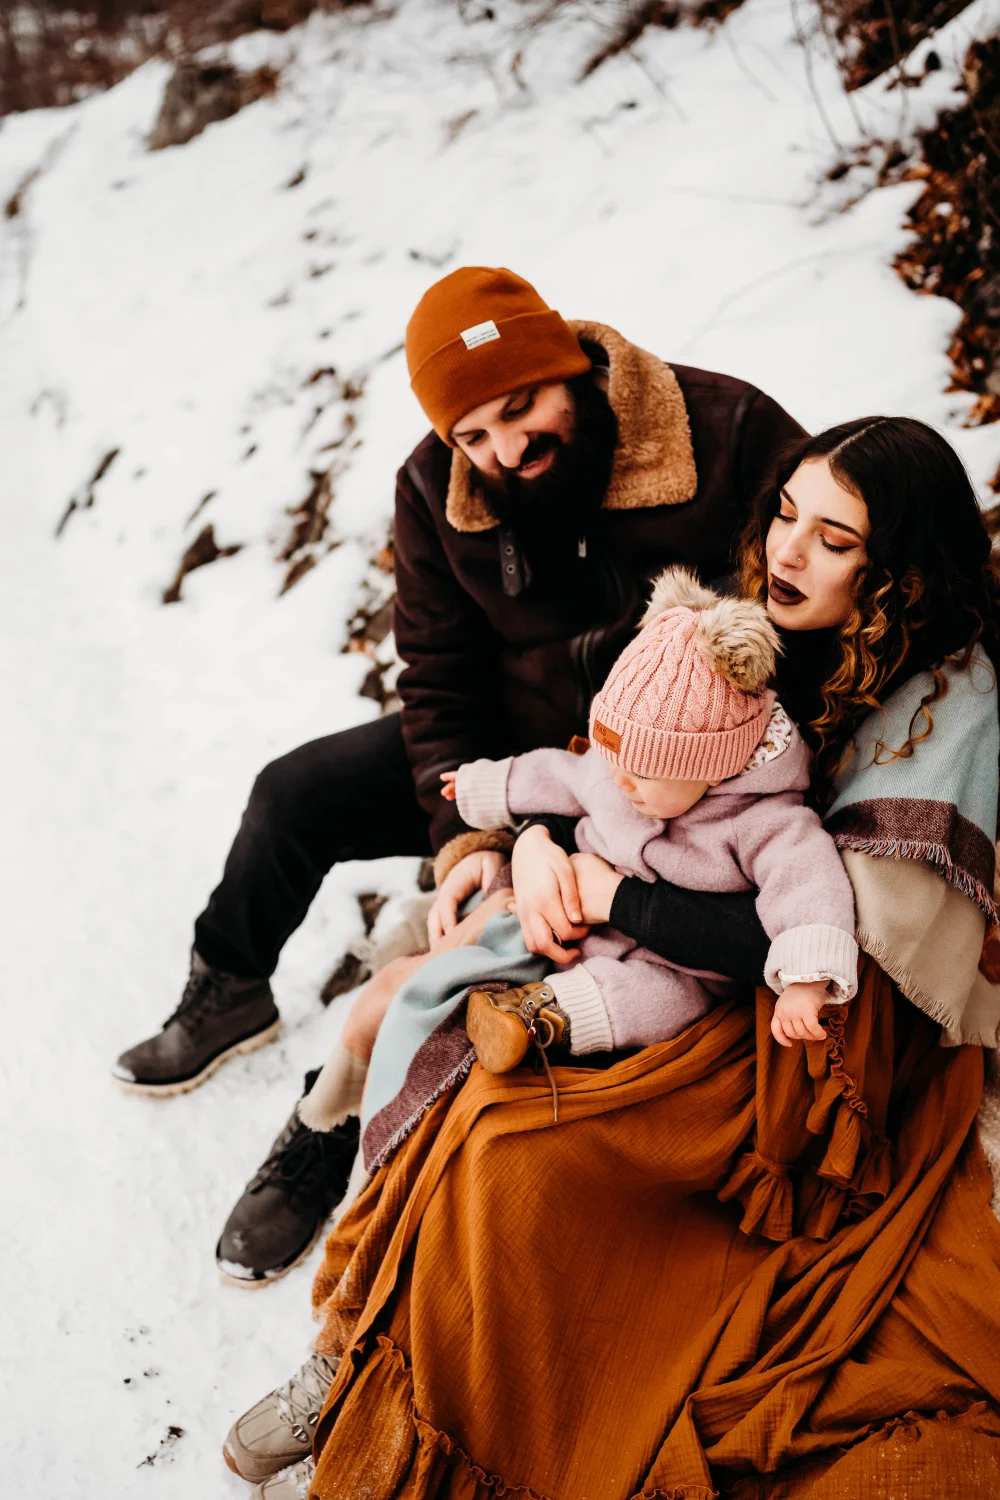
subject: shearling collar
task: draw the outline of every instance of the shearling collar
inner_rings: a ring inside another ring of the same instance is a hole
[[[668,364],[623,338],[617,331],[598,323],[571,321],[568,325],[580,340],[600,345],[609,359],[608,399],[618,421],[619,434],[603,508],[624,510],[677,504],[692,500],[698,488],[688,413],[676,376]],[[457,531],[470,533],[490,530],[498,524],[483,498],[469,486],[471,463],[459,449],[453,451],[446,507],[446,518]]]

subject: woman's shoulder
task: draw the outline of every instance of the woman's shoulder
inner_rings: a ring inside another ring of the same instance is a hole
[[[902,682],[893,693],[864,719],[853,736],[852,749],[838,782],[876,767],[890,765],[896,761],[940,764],[957,752],[964,760],[970,753],[985,754],[994,743],[1000,752],[1000,727],[996,672],[985,652],[977,644],[966,660],[948,660],[937,671],[921,670]],[[990,768],[995,776],[996,755]]]
[[[941,668],[942,682],[930,671],[916,673],[862,723],[835,783],[835,796],[824,821],[842,848],[935,862],[942,868],[970,864],[972,885],[985,891],[992,889],[993,845],[996,833],[1000,744],[996,674],[986,654],[976,646],[967,662],[948,662]]]
[[[902,682],[882,705],[872,710],[854,733],[851,752],[837,781],[837,788],[874,769],[893,767],[912,784],[914,770],[936,778],[942,775],[950,763],[967,765],[971,757],[985,757],[989,775],[996,779],[997,760],[1000,755],[1000,729],[996,672],[985,652],[977,645],[966,660],[948,660],[937,671],[921,670]]]
[[[880,709],[873,712],[860,728],[876,730],[879,717],[888,720],[915,711],[923,699],[935,690],[937,674],[943,679],[947,689],[937,700],[935,707],[951,698],[946,717],[971,715],[984,721],[997,714],[998,689],[996,671],[984,649],[977,643],[966,658],[950,658],[935,672],[929,669],[918,671],[899,685]]]

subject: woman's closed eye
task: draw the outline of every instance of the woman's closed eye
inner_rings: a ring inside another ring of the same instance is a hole
[[[856,549],[859,544],[855,543],[844,545],[836,545],[828,541],[822,536],[820,540],[825,549],[835,553],[842,554]]]
[[[840,555],[856,549],[860,545],[860,541],[846,544],[837,544],[827,540],[825,536],[820,534],[821,545],[827,550]],[[798,518],[796,514],[781,509],[774,518],[786,524],[794,524]]]

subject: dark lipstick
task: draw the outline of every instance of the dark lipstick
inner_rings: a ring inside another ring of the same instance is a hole
[[[790,606],[803,601],[807,597],[793,585],[775,575],[771,575],[768,585],[769,596],[778,603]]]

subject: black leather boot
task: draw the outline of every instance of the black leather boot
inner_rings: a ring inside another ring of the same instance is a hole
[[[159,1033],[122,1054],[113,1068],[113,1076],[126,1091],[153,1096],[170,1096],[190,1091],[203,1082],[230,1057],[256,1050],[277,1037],[281,1023],[267,979],[240,979],[210,968],[193,952],[191,972],[180,1003]]]
[[[344,1196],[359,1143],[360,1121],[355,1115],[330,1131],[313,1131],[302,1122],[295,1109],[230,1215],[216,1249],[216,1261],[223,1280],[242,1287],[260,1287],[283,1276],[307,1255],[324,1227],[331,1210]],[[304,1093],[308,1093],[319,1074],[319,1069],[306,1075]]]

